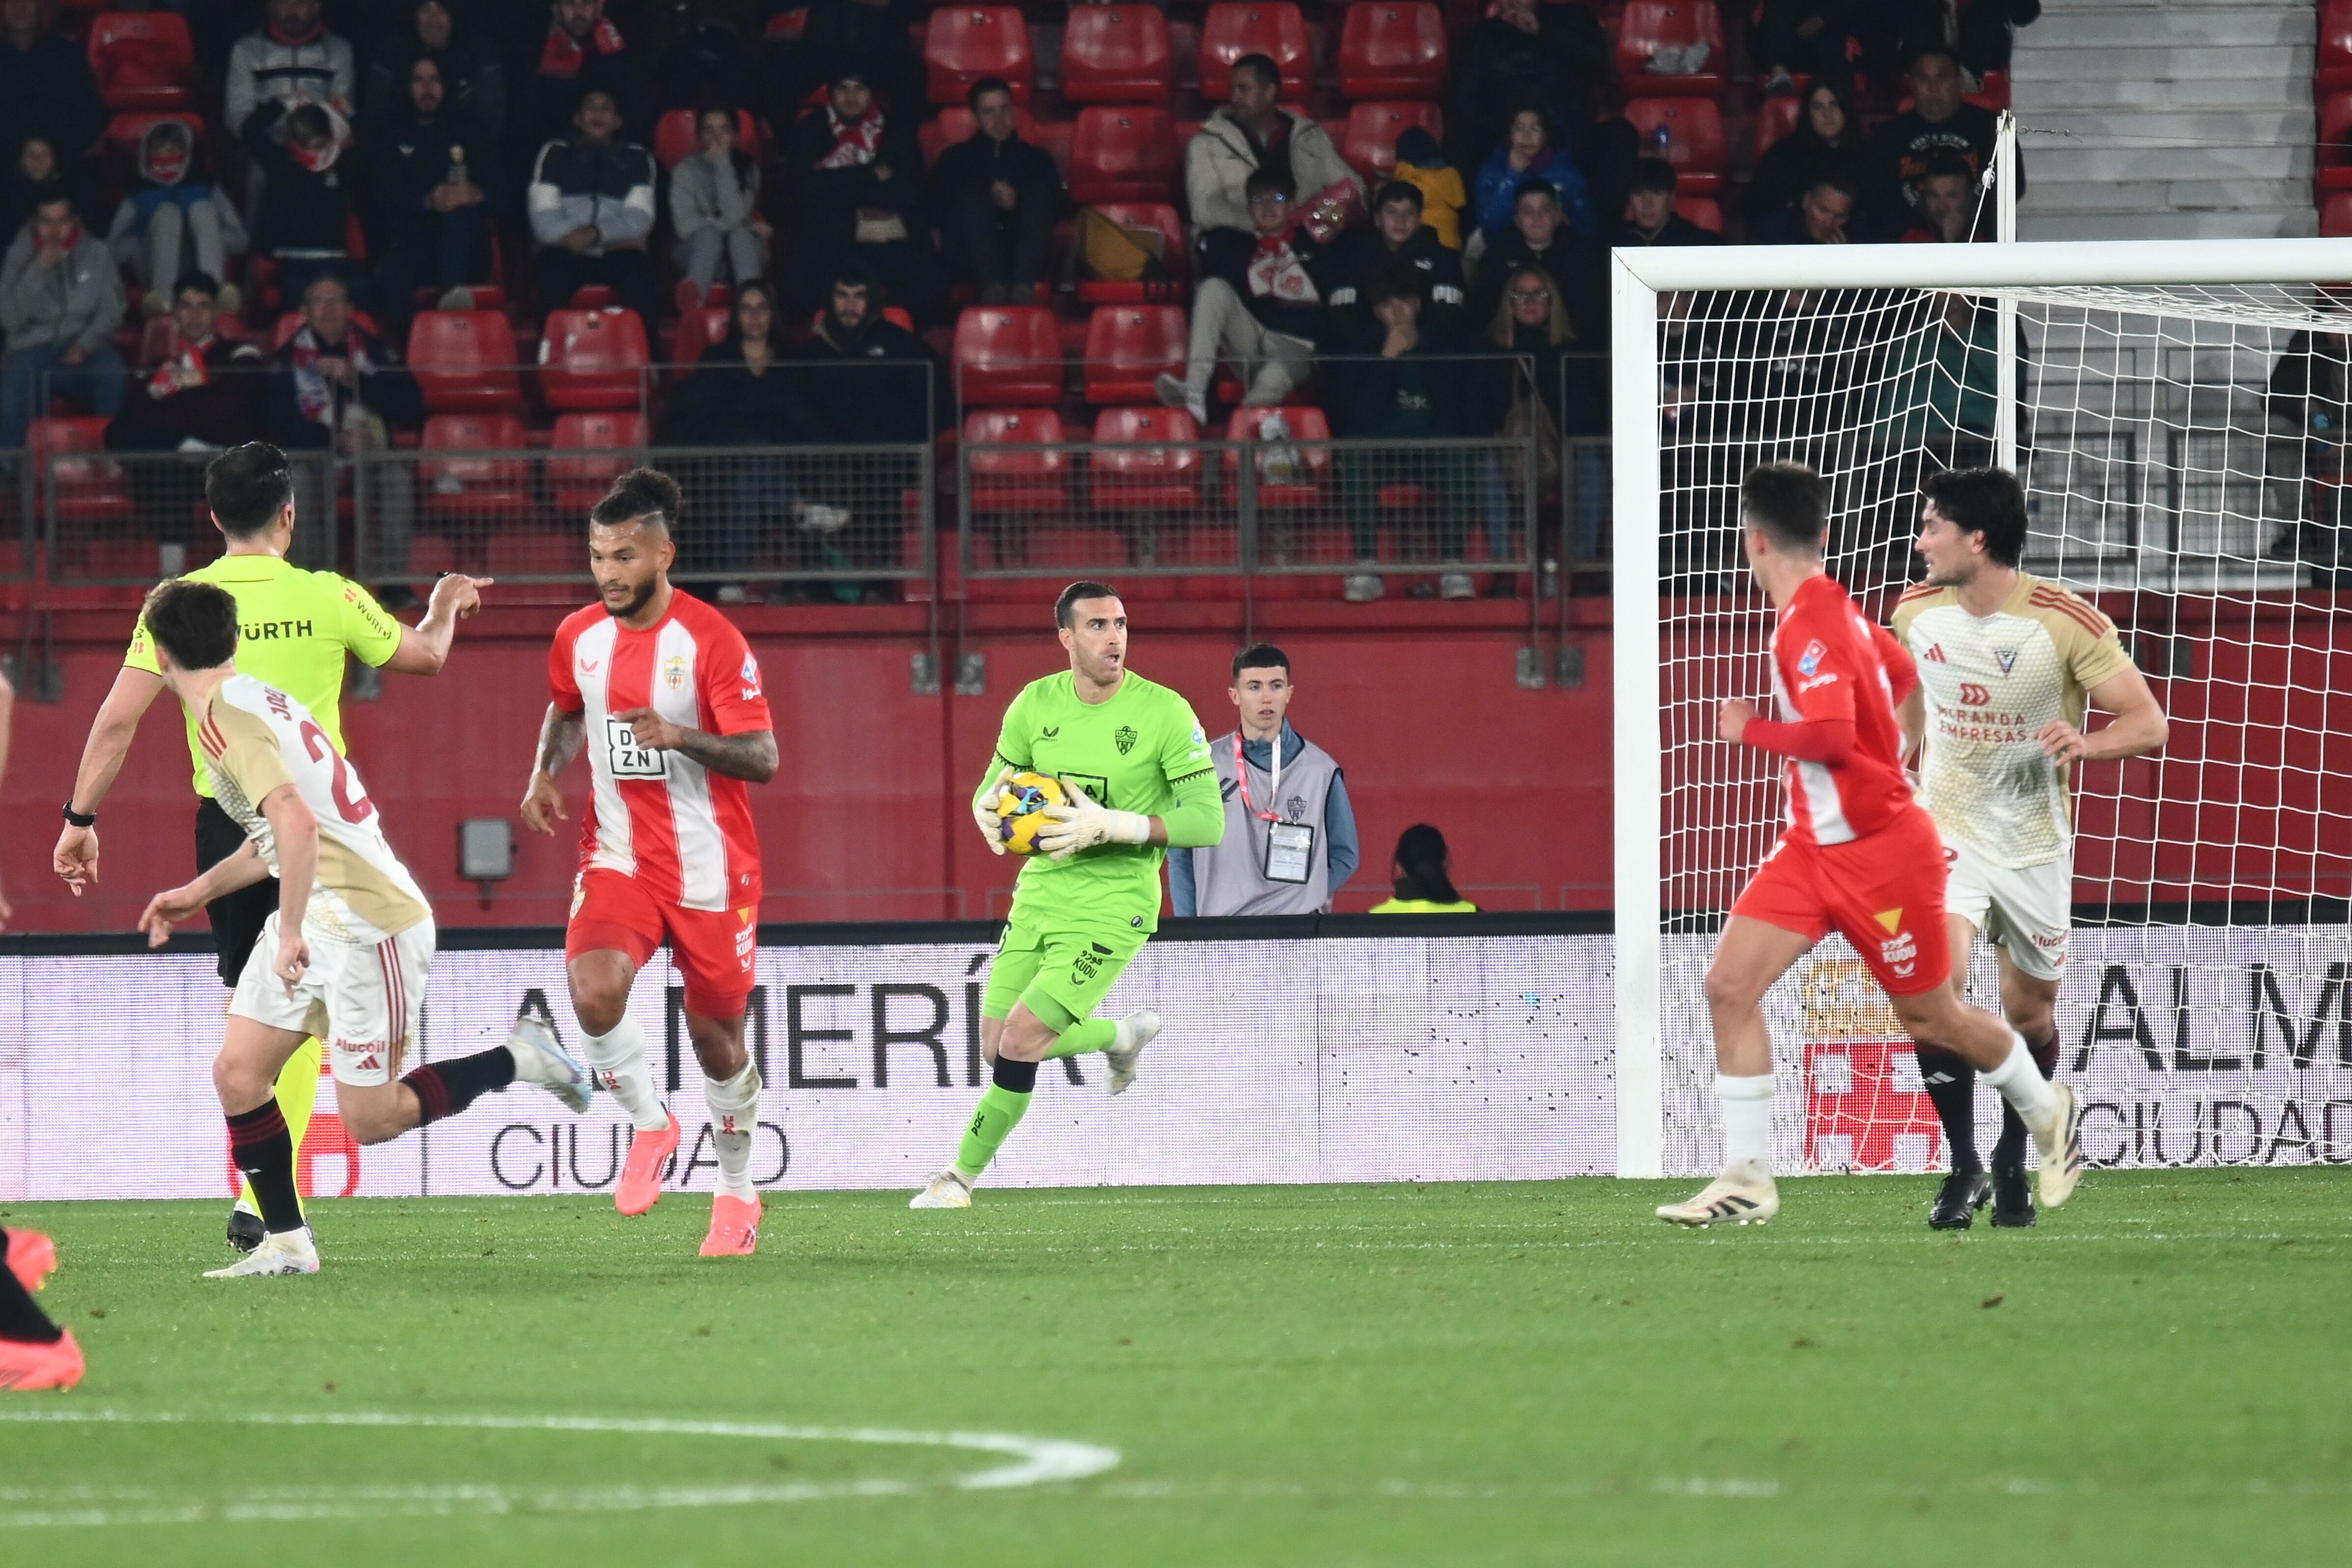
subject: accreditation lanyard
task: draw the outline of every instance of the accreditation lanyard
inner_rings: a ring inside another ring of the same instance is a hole
[[[1233,737],[1238,786],[1245,813],[1269,824],[1261,873],[1269,880],[1296,885],[1308,881],[1317,832],[1311,825],[1281,822],[1276,812],[1254,807],[1247,782],[1248,764],[1244,750],[1245,739],[1238,728]],[[1279,805],[1284,733],[1279,729],[1270,746],[1271,802]]]

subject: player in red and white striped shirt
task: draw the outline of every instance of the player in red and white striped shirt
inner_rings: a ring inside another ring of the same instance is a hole
[[[1829,497],[1820,476],[1799,463],[1769,463],[1750,472],[1740,490],[1745,546],[1751,571],[1780,613],[1770,647],[1776,720],[1761,720],[1746,700],[1725,700],[1717,717],[1720,738],[1786,757],[1787,828],[1730,910],[1705,984],[1717,1053],[1717,1088],[1725,1121],[1724,1173],[1688,1202],[1659,1207],[1660,1218],[1690,1226],[1768,1221],[1780,1207],[1770,1166],[1773,1060],[1762,999],[1770,987],[1832,930],[1844,935],[1884,988],[1912,1040],[1961,1055],[2019,1110],[2042,1152],[2042,1203],[2054,1209],[2070,1194],[2082,1168],[2078,1104],[2070,1089],[2043,1079],[2023,1041],[2000,1018],[1963,1003],[1948,980],[1942,840],[1903,773],[1896,705],[1918,682],[1910,657],[1886,632],[1868,622],[1823,566]]]
[[[568,985],[595,1078],[630,1114],[636,1131],[614,1193],[622,1214],[643,1214],[659,1198],[662,1170],[679,1142],[679,1129],[649,1076],[644,1031],[625,1012],[635,975],[666,939],[683,980],[686,1024],[703,1072],[719,1172],[705,1257],[754,1251],[761,1205],[748,1172],[761,1082],[744,1048],[744,1019],[753,976],[762,876],[745,783],[770,780],[779,759],[758,666],[740,633],[717,611],[668,583],[681,491],[668,476],[644,468],[623,475],[591,513],[590,555],[602,602],[575,612],[559,626],[549,658],[551,697],[521,814],[527,826],[547,834],[566,812],[555,778],[584,747],[593,779],[566,944]]]

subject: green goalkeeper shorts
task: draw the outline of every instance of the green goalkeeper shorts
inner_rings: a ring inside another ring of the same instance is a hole
[[[1016,1002],[1025,1002],[1033,1014],[1052,1026],[1062,1027],[1092,1016],[1146,939],[1141,933],[1114,933],[1108,943],[1097,933],[1047,931],[1016,921],[1009,921],[989,971],[982,1008],[984,1018],[1007,1019]],[[1055,1010],[1067,1018],[1054,1017]]]

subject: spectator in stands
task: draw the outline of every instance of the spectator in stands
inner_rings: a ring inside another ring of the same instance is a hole
[[[1207,421],[1207,396],[1220,353],[1236,361],[1248,383],[1242,402],[1250,406],[1279,405],[1310,371],[1315,344],[1327,330],[1327,310],[1337,279],[1334,254],[1290,222],[1292,194],[1276,172],[1254,168],[1245,178],[1245,193],[1255,229],[1247,236],[1222,226],[1201,235],[1202,276],[1192,308],[1187,372],[1182,380],[1165,373],[1157,377],[1156,393],[1163,405],[1188,409],[1197,425]]]
[[[1837,84],[1839,90],[1851,92],[1854,69],[1877,30],[1874,7],[1885,0],[1760,0],[1752,16],[1748,36],[1750,57],[1763,68],[1763,91],[1771,95],[1796,93],[1796,75]]]
[[[1066,205],[1066,194],[1051,154],[1017,136],[1013,91],[1002,79],[985,78],[975,83],[967,97],[977,126],[973,136],[942,153],[933,172],[933,207],[940,216],[948,264],[958,279],[980,284],[982,305],[1035,303],[1049,266],[1053,229]]]
[[[1604,344],[1608,340],[1609,310],[1606,252],[1570,232],[1557,195],[1545,182],[1530,182],[1519,191],[1511,228],[1491,240],[1479,263],[1470,306],[1471,321],[1491,322],[1501,300],[1504,280],[1517,268],[1531,265],[1542,268],[1551,279],[1580,339]]]
[[[404,342],[415,310],[415,289],[421,285],[437,291],[442,309],[472,309],[473,301],[465,286],[489,279],[496,164],[490,131],[473,111],[448,100],[441,59],[427,52],[410,61],[404,99],[379,117],[372,180],[370,220],[383,311],[397,340]]]
[[[535,150],[562,139],[576,124],[576,111],[586,93],[603,91],[621,123],[640,129],[651,123],[645,62],[604,14],[604,0],[551,0],[549,25],[511,76],[510,141],[527,162]]]
[[[1979,79],[1989,70],[2007,70],[2011,57],[2015,29],[2037,20],[2042,12],[2042,0],[1883,0],[1887,15],[1887,29],[1903,50],[1923,46],[1950,44],[1963,69]]]
[[[1910,59],[1907,79],[1914,107],[1885,123],[1873,140],[1866,158],[1866,189],[1872,224],[1878,232],[1900,235],[1918,216],[1916,184],[1931,159],[1945,153],[1964,161],[1973,184],[1993,158],[1998,118],[1991,110],[1965,101],[1958,61],[1949,48],[1936,45],[1919,48]]]
[[[250,142],[249,125],[257,110],[270,102],[288,108],[299,103],[324,104],[347,120],[354,109],[357,86],[353,50],[347,40],[328,31],[322,19],[320,0],[268,0],[264,28],[237,41],[230,51],[225,84],[225,123],[240,138]]]
[[[746,106],[759,100],[761,73],[756,51],[748,47],[734,17],[712,13],[733,8],[694,5],[675,0],[663,19],[661,53],[655,68],[653,105],[656,113],[679,107],[698,110],[717,101]]]
[[[0,264],[0,332],[5,333],[6,352],[0,359],[0,448],[21,447],[29,421],[42,414],[51,395],[63,395],[87,405],[94,415],[111,418],[123,401],[125,364],[110,341],[125,314],[126,300],[115,265],[105,243],[85,230],[66,188],[58,183],[36,195],[33,217],[10,243]]]
[[[1751,227],[1749,243],[1759,245],[1822,245],[1856,243],[1866,237],[1849,231],[1859,228],[1860,195],[1849,176],[1835,172],[1819,176],[1794,206],[1777,213]]]
[[[107,113],[83,48],[57,31],[54,0],[0,0],[0,146],[15,149],[27,137],[39,137],[68,163],[92,153],[106,126]]]
[[[469,162],[488,165],[506,127],[507,109],[504,73],[495,42],[459,25],[452,8],[458,0],[425,0],[410,8],[403,26],[382,40],[373,52],[364,84],[363,111],[367,139],[373,142],[378,121],[400,119],[412,100],[415,65],[429,59],[436,66],[446,111],[470,120],[483,129],[484,139],[469,147]]]
[[[1393,261],[1379,274],[1369,291],[1374,323],[1332,389],[1337,434],[1345,439],[1412,441],[1463,435],[1467,405],[1465,363],[1422,331],[1420,279],[1409,265]],[[1416,486],[1433,493],[1440,526],[1437,551],[1445,562],[1463,560],[1469,485],[1460,456],[1447,451],[1407,446],[1391,450],[1351,450],[1339,457],[1342,500],[1353,534],[1358,568],[1343,583],[1346,602],[1363,603],[1383,596],[1385,582],[1376,571],[1381,493],[1391,486]],[[1467,572],[1445,571],[1435,591],[1449,601],[1474,597],[1475,586]],[[1413,596],[1426,596],[1427,586],[1420,584]]]
[[[1424,224],[1423,194],[1418,187],[1402,181],[1390,181],[1376,192],[1372,224],[1348,230],[1333,247],[1332,281],[1326,341],[1351,343],[1365,337],[1373,322],[1368,295],[1376,272],[1394,260],[1412,267],[1423,286],[1423,329],[1439,342],[1458,342],[1468,309],[1466,289],[1459,257],[1442,244],[1434,229]]]
[[[301,300],[313,279],[326,274],[339,278],[353,299],[366,299],[367,271],[349,250],[354,212],[350,171],[342,161],[351,141],[350,126],[334,108],[314,102],[288,102],[267,99],[243,128],[243,139],[257,166],[268,174],[254,226],[255,250],[278,261],[284,298]]]
[[[1447,162],[1433,133],[1418,125],[1405,129],[1398,139],[1394,178],[1413,185],[1423,195],[1423,221],[1434,230],[1441,244],[1458,253],[1464,247],[1463,215],[1471,203],[1460,172]]]
[[[580,288],[594,284],[608,287],[624,305],[639,312],[650,342],[656,316],[656,273],[647,246],[656,218],[654,159],[642,145],[622,140],[620,107],[612,92],[592,87],[580,96],[570,138],[546,142],[534,163],[526,202],[535,242],[534,269],[539,300],[543,309],[562,309]]]
[[[1610,45],[1591,7],[1585,4],[1538,4],[1537,0],[1498,0],[1482,19],[1454,37],[1444,118],[1454,163],[1465,167],[1476,163],[1507,133],[1511,118],[1522,105],[1536,105],[1549,121],[1577,132],[1591,121],[1594,92],[1612,76]]]
[[[1557,287],[1541,266],[1523,263],[1509,272],[1481,345],[1496,356],[1481,361],[1474,372],[1478,410],[1470,426],[1475,431],[1535,441],[1538,494],[1559,492],[1572,457],[1575,559],[1591,561],[1599,554],[1600,531],[1610,509],[1608,458],[1596,447],[1582,445],[1564,453],[1561,437],[1599,437],[1608,434],[1608,369],[1605,353],[1587,353]],[[1527,517],[1524,471],[1491,453],[1480,458],[1479,501],[1486,525],[1489,560],[1508,560],[1513,521]],[[1496,574],[1490,596],[1509,597],[1517,592],[1513,574]]]
[[[924,22],[931,11],[927,0],[761,0],[769,43],[768,100],[771,120],[780,126],[797,120],[810,93],[833,82],[841,72],[855,70],[908,121],[919,118],[927,95],[927,69],[910,37],[910,27]]]
[[[1979,237],[1980,214],[1967,164],[1955,156],[1938,155],[1931,159],[1917,184],[1916,197],[1916,220],[1899,237],[1904,243],[1964,243]]]
[[[1575,235],[1587,240],[1599,237],[1600,230],[1584,176],[1537,107],[1523,107],[1511,117],[1506,132],[1476,175],[1474,201],[1477,226],[1492,239],[1512,226],[1517,194],[1530,181],[1540,180],[1551,186]]]
[[[1807,92],[1795,128],[1759,157],[1742,209],[1752,225],[1790,206],[1824,174],[1842,173],[1860,183],[1864,142],[1861,119],[1849,89],[1827,79],[1817,79]]]
[[[42,137],[27,137],[17,148],[0,180],[0,246],[11,239],[30,222],[37,195],[60,187],[66,188],[79,213],[86,208],[76,183],[60,162],[53,145]]]
[[[1221,229],[1250,237],[1258,232],[1246,187],[1251,174],[1264,170],[1299,202],[1311,203],[1337,185],[1351,188],[1360,200],[1365,185],[1315,120],[1278,103],[1279,72],[1275,61],[1262,54],[1251,54],[1238,58],[1232,70],[1228,102],[1214,111],[1189,142],[1185,155],[1185,182],[1191,218],[1202,244],[1209,231]]]
[[[1478,912],[1475,904],[1462,899],[1450,879],[1450,852],[1441,832],[1432,825],[1416,824],[1401,834],[1392,859],[1392,898],[1372,907],[1369,912],[1381,914],[1423,914]]]
[[[738,146],[738,114],[731,103],[718,102],[697,111],[698,152],[680,161],[671,173],[670,208],[677,263],[698,299],[707,297],[723,265],[731,281],[740,284],[764,277],[773,230],[758,210],[761,184],[758,162]]]
[[[169,352],[128,390],[121,410],[106,428],[105,444],[109,450],[148,453],[211,452],[260,437],[259,401],[263,351],[251,341],[226,337],[217,331],[221,284],[211,275],[191,271],[177,279],[171,294],[175,339]],[[161,541],[184,546],[194,535],[195,504],[204,492],[202,465],[152,462],[129,467],[141,517],[156,525]]]
[[[835,273],[852,260],[888,290],[889,299],[923,323],[940,317],[949,290],[943,265],[931,244],[923,193],[923,166],[914,132],[916,114],[885,110],[863,70],[846,68],[830,84],[827,102],[803,115],[794,126],[786,154],[794,218],[794,256],[786,279],[785,299],[796,310],[820,310],[827,304]]]
[[[117,263],[130,267],[142,287],[142,311],[151,317],[175,308],[173,282],[190,269],[216,279],[225,275],[227,255],[245,251],[248,241],[245,226],[231,203],[215,184],[211,168],[187,122],[175,119],[159,119],[150,125],[141,142],[133,186],[115,213],[107,240]],[[235,314],[242,303],[233,287],[220,307]]]
[[[310,281],[302,298],[302,324],[278,353],[263,382],[260,414],[268,439],[289,452],[331,452],[342,458],[390,447],[394,431],[418,428],[424,417],[422,395],[397,349],[354,321],[350,294],[339,278],[326,273]],[[373,579],[395,575],[405,565],[414,505],[406,471],[380,464],[374,468],[379,487],[371,498],[372,560],[366,563]],[[334,510],[331,473],[318,464],[297,464],[298,531],[292,556],[299,563],[319,564],[331,559]]]
[[[1990,300],[1979,304],[1966,294],[1953,293],[1924,295],[1921,306],[1933,314],[1928,321],[1897,335],[1872,402],[1885,411],[1874,434],[1883,450],[1903,452],[1926,448],[1951,467],[1982,467],[1989,459],[1998,399],[1998,314]]]
[[[2291,335],[2266,384],[2265,411],[2273,439],[2268,445],[2266,478],[2285,481],[2302,497],[2293,520],[2283,521],[2264,552],[2267,556],[2302,562],[2312,569],[2312,587],[2322,589],[2352,587],[2352,531],[2347,531],[2347,430],[2352,428],[2352,338],[2343,333],[2299,330]],[[2339,309],[2343,302],[2341,287],[2326,289]]]
[[[1679,178],[1672,164],[1660,158],[1637,159],[1631,176],[1623,220],[1616,225],[1610,242],[1612,247],[1706,246],[1720,243],[1720,237],[1680,216],[1675,209]]]

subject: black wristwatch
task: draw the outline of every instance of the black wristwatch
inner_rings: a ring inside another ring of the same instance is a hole
[[[75,827],[87,828],[93,827],[97,820],[97,813],[76,813],[69,798],[61,808],[65,821]]]

